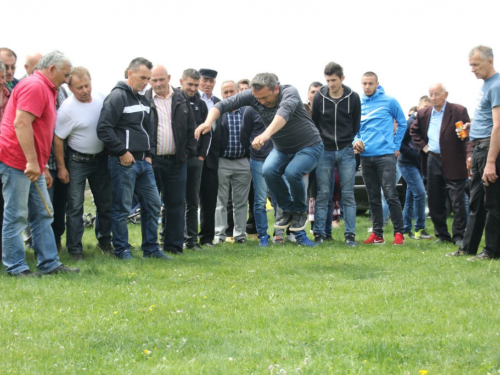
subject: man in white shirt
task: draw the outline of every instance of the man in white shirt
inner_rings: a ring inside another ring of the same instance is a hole
[[[82,67],[75,67],[70,76],[68,86],[73,95],[59,107],[54,138],[54,146],[58,169],[58,178],[64,183],[69,185],[67,215],[67,239],[66,244],[69,254],[76,260],[83,260],[82,248],[83,224],[83,211],[86,182],[88,178],[97,210],[98,222],[96,226],[97,247],[103,252],[112,252],[111,237],[111,218],[112,198],[111,181],[107,166],[108,158],[104,150],[104,143],[97,138],[96,128],[103,104],[104,97],[100,95],[92,95],[91,77],[87,69]],[[64,157],[64,140],[67,140],[67,161]]]

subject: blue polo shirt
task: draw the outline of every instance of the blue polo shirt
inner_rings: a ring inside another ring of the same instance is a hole
[[[490,138],[493,126],[492,111],[494,107],[500,106],[500,74],[496,73],[485,81],[478,95],[474,115],[469,135],[470,140]]]

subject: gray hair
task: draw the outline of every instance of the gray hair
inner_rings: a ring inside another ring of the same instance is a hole
[[[41,57],[37,65],[37,70],[41,70],[46,69],[53,65],[59,70],[63,67],[64,63],[67,63],[70,68],[72,68],[72,65],[69,59],[60,51],[55,50]]]
[[[262,89],[267,86],[270,90],[274,90],[275,88],[279,83],[276,75],[272,73],[258,73],[252,80],[250,84],[251,88],[256,91],[258,91]]]
[[[221,88],[224,84],[229,83],[233,83],[236,89],[237,87],[238,89],[236,82],[233,80],[227,80],[223,82],[222,81]]]
[[[6,67],[5,63],[2,63],[4,62],[0,60],[0,71],[6,72]]]
[[[471,50],[469,54],[469,58],[473,56],[476,52],[479,52],[481,59],[484,60],[493,59],[493,53],[492,48],[482,45],[480,45],[475,47]]]

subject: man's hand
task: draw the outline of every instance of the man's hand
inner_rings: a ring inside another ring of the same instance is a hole
[[[200,156],[198,156],[198,160],[203,161],[205,160],[204,157]]]
[[[395,150],[395,156],[397,159],[400,154],[400,151],[399,150]]]
[[[257,150],[259,150],[265,143],[265,142],[269,140],[271,138],[268,136],[264,134],[266,133],[262,133],[262,134],[254,138],[253,142],[252,143],[252,147]]]
[[[148,162],[150,164],[152,164],[152,160],[151,157],[146,157],[144,160]],[[135,160],[134,161],[135,163]]]
[[[38,164],[38,161],[32,162],[28,161],[26,165],[26,170],[25,168],[24,174],[29,178],[31,182],[36,182],[39,178],[41,175],[40,168]]]
[[[135,163],[135,160],[131,153],[128,150],[125,154],[119,157],[120,160],[120,164],[124,166],[129,166],[133,163]],[[150,157],[149,159],[151,160]],[[147,157],[146,159],[148,159]]]
[[[489,186],[489,183],[495,183],[498,178],[497,174],[496,173],[496,167],[494,162],[491,163],[487,161],[482,178],[483,181],[485,186]]]
[[[53,183],[53,179],[48,168],[45,168],[44,171],[44,173],[46,181],[47,189],[50,189],[52,187]]]
[[[462,130],[466,131],[467,135],[469,135],[470,129],[470,127],[471,123],[469,122],[467,123],[466,123],[462,126]],[[455,129],[457,135],[459,139],[463,140],[466,138],[462,138],[460,135],[461,130],[458,128]]]
[[[205,123],[201,124],[196,128],[194,137],[198,140],[202,134],[204,134],[208,133],[211,129],[211,124],[210,124]]]
[[[466,160],[466,166],[467,170],[469,170],[470,172],[471,168],[471,157],[468,157]]]
[[[62,183],[67,184],[70,182],[70,178],[68,170],[65,168],[60,168],[58,169],[58,173],[57,175],[59,179]]]
[[[353,148],[355,152],[356,153],[362,153],[364,150],[364,143],[361,141],[357,141],[353,144]]]
[[[427,144],[422,150],[424,153],[428,154],[429,150],[429,148]]]

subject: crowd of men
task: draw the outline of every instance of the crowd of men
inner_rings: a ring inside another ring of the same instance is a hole
[[[96,206],[95,232],[98,249],[125,261],[132,258],[127,224],[134,199],[140,204],[143,258],[171,259],[166,253],[181,254],[184,250],[215,246],[231,236],[236,244],[243,244],[252,228],[258,237],[260,247],[283,243],[287,239],[310,248],[331,239],[333,181],[337,172],[340,181],[345,245],[357,247],[354,184],[358,157],[369,199],[373,229],[363,244],[384,244],[384,204],[394,226],[394,245],[403,245],[406,239],[433,239],[424,226],[427,203],[437,242],[451,242],[459,248],[448,256],[474,255],[473,260],[500,258],[500,185],[496,182],[500,168],[500,75],[494,70],[492,49],[481,45],[472,49],[468,58],[473,73],[483,81],[472,122],[465,107],[447,101],[448,92],[442,83],[433,83],[407,119],[397,100],[386,94],[374,72],[367,71],[361,78],[362,96],[344,84],[343,66],[331,61],[324,69],[325,85],[315,81],[308,89],[308,103],[302,103],[297,88],[280,83],[275,73],[259,73],[251,80],[226,81],[221,84],[222,100],[213,95],[218,71],[210,69],[185,69],[177,89],[166,67],[137,57],[126,68],[125,76],[106,97],[93,92],[91,74],[85,67],[74,67],[61,51],[26,56],[25,75],[19,82],[14,76],[18,56],[9,48],[0,48],[0,172],[2,187],[2,260],[9,275],[26,276],[80,271],[60,264],[61,237],[66,231],[66,247],[73,260],[83,261],[83,214],[87,180]],[[305,230],[308,219],[308,195],[315,195],[313,242],[309,239]],[[38,272],[32,272],[26,263],[23,233],[36,255]],[[403,210],[395,187],[401,173],[408,186]],[[274,205],[275,219],[273,236],[269,235],[266,205],[269,196]],[[447,226],[447,197],[450,201],[454,216],[451,234]],[[477,256],[484,231],[485,247]],[[314,178],[316,189],[307,189]],[[68,95],[62,84],[66,83],[72,95]],[[161,215],[160,242],[157,233]]]

